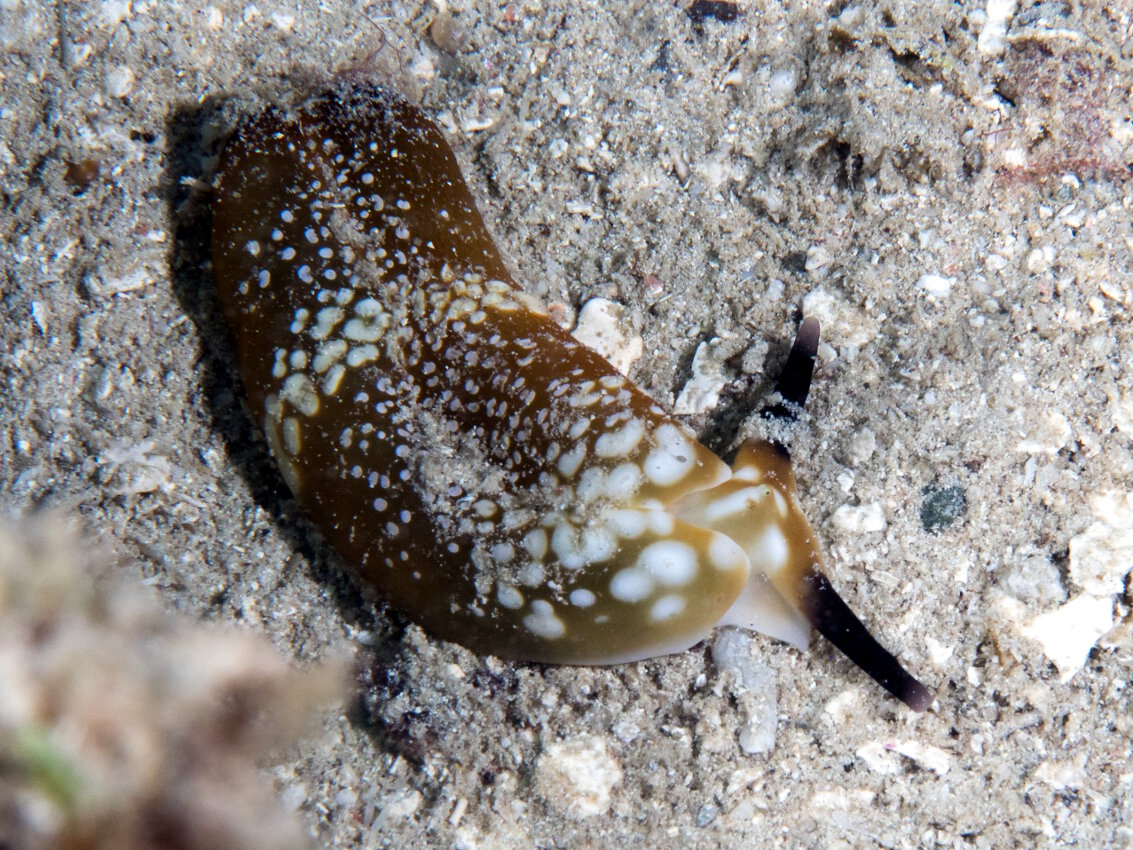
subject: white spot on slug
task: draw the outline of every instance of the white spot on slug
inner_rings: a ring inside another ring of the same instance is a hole
[[[542,528],[537,528],[527,533],[521,542],[522,547],[535,561],[542,561],[547,550],[548,544],[546,532]]]
[[[639,555],[637,565],[645,570],[654,579],[666,586],[682,586],[691,581],[697,572],[697,559],[695,550],[687,544],[673,540],[665,540],[649,545]]]
[[[627,539],[635,539],[644,532],[646,525],[646,515],[640,511],[629,509],[610,510],[605,517],[605,522],[618,536]]]
[[[643,570],[635,568],[629,568],[620,571],[612,579],[610,583],[610,591],[614,598],[620,601],[629,603],[641,601],[651,594],[653,589],[653,581]]]
[[[326,339],[333,332],[335,328],[342,320],[344,316],[344,310],[336,306],[323,308],[316,315],[316,325],[312,330],[311,335],[317,340]]]
[[[301,444],[299,422],[296,417],[285,417],[282,422],[281,429],[284,448],[292,457],[296,457],[300,454]]]
[[[282,400],[289,403],[305,416],[309,417],[313,416],[318,412],[320,404],[318,396],[310,379],[301,374],[292,374],[284,381],[280,396]]]
[[[728,570],[745,567],[747,563],[747,558],[741,547],[735,541],[723,534],[713,532],[708,549],[709,560],[713,567],[720,570]]]
[[[666,423],[658,427],[655,432],[656,446],[649,453],[643,465],[644,474],[652,482],[660,486],[669,486],[680,480],[691,470],[695,463],[694,448],[676,426]]]
[[[343,339],[333,339],[320,344],[316,352],[312,365],[314,371],[318,374],[323,374],[336,362],[341,359],[348,349],[348,345]]]
[[[583,608],[592,606],[596,601],[596,595],[591,591],[584,588],[579,588],[572,591],[569,596],[570,601],[573,605]]]
[[[560,563],[566,569],[578,569],[585,563],[583,555],[579,546],[578,531],[567,524],[558,524],[552,534],[550,544]]]
[[[565,632],[565,626],[554,614],[553,608],[550,603],[544,600],[533,600],[530,605],[532,613],[523,618],[523,625],[531,632],[540,637],[551,639],[561,637]]]
[[[346,357],[346,362],[349,367],[354,368],[376,361],[379,355],[377,347],[371,344],[367,344],[351,348]]]
[[[561,475],[565,478],[569,480],[575,475],[585,457],[587,449],[585,444],[579,443],[573,446],[560,456],[557,463],[557,467]]]
[[[651,608],[650,613],[651,620],[659,621],[669,619],[680,614],[686,608],[686,600],[682,597],[678,595],[667,595],[656,601]]]
[[[518,610],[523,606],[524,600],[520,590],[509,584],[500,584],[497,589],[497,599],[502,606],[512,610]]]
[[[724,519],[750,510],[768,495],[770,488],[765,485],[742,488],[729,493],[708,503],[704,508],[699,520],[706,525],[712,526]]]
[[[528,563],[519,570],[517,574],[517,579],[519,583],[526,587],[538,587],[542,585],[545,579],[545,571],[543,565],[536,563]]]
[[[615,536],[604,527],[585,528],[582,533],[581,546],[582,556],[586,564],[602,563],[612,557],[617,550],[617,542]]]
[[[332,396],[337,393],[343,378],[346,372],[346,367],[339,363],[335,363],[328,371],[322,382],[322,393],[327,396]]]
[[[644,426],[640,419],[632,419],[618,430],[606,432],[599,436],[595,442],[594,447],[596,455],[603,458],[626,457],[636,448],[644,435]]]
[[[759,566],[766,572],[774,573],[781,569],[787,562],[789,551],[787,541],[778,527],[772,525],[767,528],[755,543],[752,549],[753,557],[757,558]]]

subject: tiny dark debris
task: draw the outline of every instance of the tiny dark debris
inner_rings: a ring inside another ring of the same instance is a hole
[[[801,274],[805,272],[807,255],[805,251],[793,251],[783,256],[780,261],[782,268],[786,271]]]
[[[966,512],[966,498],[964,489],[957,485],[942,488],[930,484],[922,490],[922,503],[919,516],[925,532],[934,533],[950,525]]]
[[[64,179],[72,188],[74,194],[79,195],[86,191],[99,176],[100,164],[98,160],[91,158],[86,158],[78,161],[72,161],[68,163],[64,173]]]
[[[738,4],[724,0],[697,0],[687,8],[686,12],[694,26],[701,26],[705,20],[711,18],[726,24],[737,20],[741,13]]]

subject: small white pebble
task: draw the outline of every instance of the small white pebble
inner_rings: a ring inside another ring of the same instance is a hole
[[[771,74],[768,84],[769,91],[773,99],[781,105],[787,103],[793,96],[798,86],[798,75],[793,66],[777,70]]]
[[[1009,261],[1004,257],[998,254],[988,254],[985,260],[985,265],[988,270],[992,272],[998,272],[1003,270],[1009,265]]]
[[[1066,761],[1059,761],[1051,759],[1042,762],[1036,769],[1034,773],[1034,779],[1049,785],[1055,790],[1074,789],[1086,787],[1090,784],[1089,775],[1085,769],[1086,759],[1086,753],[1081,753]]]
[[[136,77],[134,73],[130,67],[123,65],[109,70],[104,77],[104,90],[108,96],[118,98],[126,97],[133,89]]]
[[[623,772],[618,762],[608,753],[605,743],[597,736],[583,734],[569,740],[551,743],[546,746],[538,758],[535,768],[535,781],[537,790],[553,806],[576,818],[585,818],[603,814],[610,808],[612,789],[623,779]]]
[[[988,0],[986,8],[986,20],[978,36],[977,45],[979,52],[989,56],[999,56],[1004,52],[1008,21],[1015,11],[1017,4],[1016,0]]]
[[[1020,629],[1023,635],[1037,642],[1042,648],[1043,652],[1058,668],[1061,681],[1067,682],[1084,666],[1090,651],[1102,635],[1109,631],[1113,623],[1113,600],[1110,596],[1100,597],[1084,592],[1054,610],[1038,615]]]
[[[1044,246],[1040,248],[1035,248],[1030,251],[1027,257],[1025,264],[1027,271],[1032,274],[1041,274],[1050,270],[1053,264],[1054,252],[1052,246]]]
[[[931,663],[936,670],[943,670],[954,653],[955,644],[945,645],[930,636],[926,636],[925,641]]]
[[[886,528],[887,523],[880,502],[874,501],[859,506],[843,505],[838,508],[831,517],[831,521],[835,528],[846,535],[852,535],[882,531]]]
[[[1133,493],[1110,492],[1091,496],[1089,502],[1095,521],[1081,533],[1071,539],[1069,545],[1069,574],[1073,582],[1088,592],[1100,596],[1114,596],[1122,592],[1126,578],[1133,569]]]
[[[720,394],[728,382],[724,369],[724,359],[727,352],[722,340],[714,337],[712,340],[700,343],[695,352],[691,368],[692,376],[682,389],[673,407],[673,414],[686,415],[701,413],[714,409],[718,402]]]
[[[271,21],[273,26],[280,31],[286,34],[292,32],[295,24],[295,16],[290,14],[276,12],[271,14]]]
[[[805,270],[809,272],[820,270],[829,264],[831,258],[829,252],[822,246],[811,246],[807,248],[805,264]]]
[[[916,285],[932,298],[939,297],[945,297],[949,295],[953,286],[956,282],[955,278],[946,277],[933,273],[929,273],[921,276]]]
[[[593,298],[584,304],[578,316],[578,320],[572,334],[581,343],[596,351],[622,374],[627,374],[633,363],[642,356],[643,340],[633,327],[625,307],[603,298]]]

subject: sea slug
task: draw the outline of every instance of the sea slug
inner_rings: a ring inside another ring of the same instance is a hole
[[[552,321],[541,303],[515,286],[441,132],[417,107],[376,85],[345,82],[292,108],[270,108],[238,129],[222,154],[213,207],[212,255],[222,308],[234,335],[247,396],[289,488],[340,554],[396,606],[433,633],[488,654],[554,663],[611,664],[685,650],[722,623],[748,626],[805,648],[813,625],[888,690],[917,711],[933,698],[868,632],[823,576],[817,538],[801,512],[787,453],[775,443],[748,441],[730,468],[636,386]],[[784,385],[808,384],[819,327],[810,319],[800,329]]]

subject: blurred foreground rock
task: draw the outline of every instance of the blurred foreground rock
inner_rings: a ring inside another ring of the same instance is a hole
[[[74,525],[57,517],[0,525],[0,847],[10,850],[49,848],[297,848],[310,846],[310,839],[296,817],[285,812],[256,761],[297,740],[320,710],[340,698],[344,680],[342,665],[328,664],[298,672],[264,638],[239,630],[206,627],[163,609],[150,592],[116,574],[107,555],[85,544]]]

